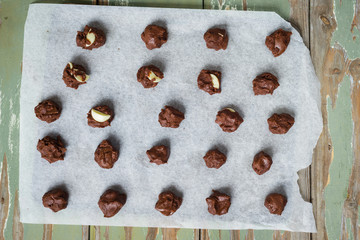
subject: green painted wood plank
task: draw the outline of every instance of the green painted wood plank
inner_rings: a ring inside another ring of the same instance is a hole
[[[23,29],[29,4],[34,1],[30,0],[2,0],[0,3],[0,18],[1,22],[0,29],[0,118],[0,152],[2,155],[6,152],[8,160],[8,165],[11,202],[9,211],[9,215],[4,234],[5,239],[12,239],[12,224],[13,220],[12,215],[14,211],[13,206],[14,197],[18,187],[18,166],[19,149],[18,145],[19,135],[19,95],[21,76],[21,69],[23,38]],[[63,226],[59,225],[54,227],[53,235],[53,239],[79,239],[81,236],[81,226]],[[42,239],[43,235],[43,225],[29,224],[24,224],[24,239]],[[54,3],[60,3],[64,1],[50,1]],[[85,1],[77,1],[83,3]]]
[[[324,196],[326,201],[325,212],[326,225],[328,230],[328,235],[329,239],[338,239],[341,233],[342,213],[343,208],[342,207],[347,196],[347,189],[352,166],[353,156],[351,142],[352,144],[352,134],[353,130],[351,108],[351,102],[350,98],[351,90],[350,80],[348,76],[346,76],[339,89],[338,96],[336,103],[336,107],[332,110],[332,104],[329,98],[327,103],[330,134],[332,138],[334,153],[334,158],[330,168],[330,181],[327,187],[326,187]]]
[[[337,28],[333,35],[331,43],[333,46],[337,42],[346,49],[347,54],[350,59],[354,59],[360,56],[360,48],[359,50],[360,42],[360,32],[355,26],[351,32],[351,25],[353,20],[355,0],[349,0],[343,1],[339,0],[335,0],[334,2],[336,19],[337,23]]]

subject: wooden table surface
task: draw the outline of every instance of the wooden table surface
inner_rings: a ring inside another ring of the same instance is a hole
[[[321,83],[321,108],[323,116],[324,128],[313,155],[313,163],[309,168],[299,172],[299,183],[302,196],[307,200],[312,202],[318,231],[316,234],[285,232],[287,231],[234,230],[176,229],[117,227],[45,225],[22,224],[19,220],[18,186],[19,156],[19,100],[23,38],[23,29],[29,3],[35,2],[46,2],[67,3],[71,2],[58,0],[43,1],[25,0],[0,0],[0,154],[4,155],[1,167],[0,190],[0,239],[28,239],[32,240],[43,239],[65,240],[78,239],[102,239],[106,240],[121,239],[202,239],[297,239],[301,240],[314,239],[360,239],[359,221],[360,185],[360,57],[360,0],[78,0],[71,3],[142,6],[216,9],[223,10],[274,11],[292,23],[301,33],[305,43],[309,47],[317,75]]]

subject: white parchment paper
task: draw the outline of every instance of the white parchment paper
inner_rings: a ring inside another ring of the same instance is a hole
[[[94,6],[34,4],[30,6],[26,23],[21,94],[20,159],[20,193],[21,221],[25,223],[73,224],[232,229],[277,229],[312,232],[316,231],[311,203],[303,201],[299,192],[297,171],[311,164],[313,150],[322,128],[322,120],[320,110],[319,83],[314,72],[308,49],[304,46],[301,36],[291,25],[273,12],[251,12]],[[42,158],[36,148],[37,140],[49,134],[63,136],[67,149],[65,160],[50,164]],[[97,204],[100,195],[112,185],[127,193],[127,203],[118,214],[108,219],[104,218]],[[103,47],[89,52],[76,46],[75,39],[77,31],[83,29],[86,24],[102,28],[106,31],[107,41]],[[121,149],[119,159],[111,170],[101,169],[94,160],[94,152],[98,144],[108,137]],[[87,84],[80,86],[78,90],[67,88],[62,80],[62,72],[68,61],[83,64],[90,71],[90,78]],[[115,110],[115,116],[112,126],[104,129],[95,129],[88,126],[86,117],[88,110],[101,103],[107,103]],[[151,22],[166,26],[169,34],[168,42],[159,49],[147,50],[139,35]],[[183,205],[173,216],[165,217],[154,209],[159,193],[168,188],[173,189],[183,197]],[[222,93],[211,96],[197,88],[197,76],[203,67],[222,71]],[[235,133],[224,133],[214,121],[218,111],[229,105],[241,113],[245,121]],[[41,199],[44,193],[57,186],[64,186],[70,194],[68,208],[57,213],[43,207]],[[264,43],[266,36],[279,28],[292,31],[291,41],[285,53],[275,59]],[[205,198],[210,195],[213,188],[230,194],[232,203],[228,215],[214,216],[208,213]],[[48,124],[37,119],[33,109],[39,102],[49,98],[60,102],[63,110],[60,119],[53,123]],[[253,96],[252,79],[265,71],[273,72],[279,79],[280,86],[273,95]],[[137,70],[142,66],[151,63],[157,65],[164,71],[165,78],[153,89],[144,89],[136,79]],[[226,51],[207,50],[203,37],[204,31],[215,26],[224,27],[229,32],[229,43]],[[274,113],[288,112],[294,116],[296,123],[286,135],[273,135],[268,131],[267,119]],[[160,110],[166,104],[174,106],[185,112],[186,118],[178,129],[162,128],[157,121]],[[168,164],[159,166],[149,163],[145,151],[158,142],[170,143],[171,154]],[[265,197],[272,192],[284,193],[289,199],[282,216],[271,215],[263,205]],[[256,175],[251,166],[254,154],[264,149],[272,155],[273,163],[270,171],[261,176]],[[202,158],[208,150],[215,146],[227,153],[228,161],[219,169],[208,169]]]

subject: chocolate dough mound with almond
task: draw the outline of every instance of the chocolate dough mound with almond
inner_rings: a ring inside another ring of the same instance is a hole
[[[89,78],[89,75],[86,74],[86,69],[81,65],[76,64],[69,62],[66,66],[63,72],[63,76],[62,78],[67,87],[78,89],[79,86],[83,84],[86,84],[86,82]]]
[[[214,149],[216,150],[211,150],[207,152],[205,156],[203,158],[208,168],[214,168],[218,169],[224,164],[225,164],[227,158],[226,155],[219,151],[220,150]]]
[[[218,93],[221,93],[221,72],[213,70],[207,70],[203,69],[198,76],[197,82],[198,84],[198,88],[206,92],[211,95]]]
[[[159,115],[159,119],[158,120],[161,126],[163,127],[178,128],[181,122],[185,119],[184,114],[180,111],[170,106],[165,106],[163,110],[162,108],[161,111]]]
[[[102,128],[110,126],[112,121],[114,117],[114,113],[112,109],[109,107],[105,105],[100,105],[102,106],[97,106],[93,108],[88,112],[87,117],[88,121],[88,125],[94,128]]]
[[[78,32],[76,38],[76,42],[77,46],[81,47],[84,49],[91,50],[95,48],[98,48],[104,45],[106,41],[106,37],[103,31],[100,29],[86,25],[83,32],[79,31]]]
[[[163,44],[167,42],[168,36],[167,30],[165,28],[155,25],[148,25],[145,29],[143,33],[141,34],[141,38],[144,42],[146,46],[149,50],[151,50],[155,48],[160,48]]]
[[[253,90],[255,95],[260,95],[273,94],[274,91],[279,85],[277,77],[270,73],[264,73],[262,74],[257,76],[253,81]]]
[[[274,57],[277,57],[284,53],[287,48],[287,47],[290,42],[290,38],[292,34],[292,32],[286,31],[282,29],[278,29],[270,35],[266,37],[265,45],[267,46],[272,53]]]
[[[155,164],[159,165],[167,163],[170,153],[170,152],[167,146],[161,145],[157,145],[159,146],[155,146],[150,149],[146,151],[146,153],[151,163],[155,163]]]
[[[287,198],[284,196],[280,194],[276,193],[272,193],[267,196],[265,200],[264,205],[269,211],[272,214],[281,215],[287,203]]]
[[[225,194],[215,190],[213,190],[213,192],[210,197],[206,198],[206,200],[208,207],[208,212],[212,214],[213,215],[223,215],[227,213],[231,204],[231,197]]]
[[[51,136],[47,136],[42,139],[38,141],[37,148],[41,155],[41,157],[48,161],[49,163],[53,163],[60,160],[64,160],[65,152],[66,154],[66,149],[64,145],[59,136],[55,139],[50,137]]]
[[[253,162],[252,165],[253,170],[259,175],[261,175],[267,172],[270,168],[272,164],[272,158],[268,154],[263,151],[260,152],[254,156]]]
[[[160,194],[159,193],[157,204],[156,202],[155,209],[157,210],[164,215],[167,216],[173,215],[180,207],[182,203],[182,198],[177,196],[173,193],[170,191],[166,191]]]
[[[269,126],[270,133],[271,132],[274,134],[286,134],[294,124],[295,122],[294,118],[290,115],[285,113],[279,114],[274,113],[267,121]]]
[[[113,167],[116,161],[118,160],[119,152],[116,150],[114,148],[108,140],[103,140],[98,146],[94,154],[94,158],[95,160],[101,168],[109,169]]]
[[[37,118],[48,123],[50,123],[55,121],[60,118],[61,113],[61,109],[54,101],[50,100],[46,100],[41,102],[33,109]]]
[[[221,49],[225,50],[227,47],[229,38],[225,29],[215,28],[211,28],[213,29],[209,29],[204,35],[204,39],[206,43],[207,48],[216,50],[217,51]]]
[[[98,202],[98,205],[101,210],[106,218],[108,218],[112,217],[118,213],[125,204],[126,202],[127,196],[124,194],[122,194],[117,191],[111,189],[107,189],[101,196]]]
[[[53,212],[57,212],[66,208],[68,204],[68,193],[65,191],[61,189],[53,189],[44,194],[42,198],[43,206],[47,208],[50,208]]]
[[[242,117],[234,110],[230,108],[226,108],[218,112],[215,122],[217,123],[224,132],[233,132],[237,130],[240,125],[243,121]]]
[[[137,73],[137,81],[141,83],[142,84],[144,88],[152,88],[156,86],[164,77],[164,75],[159,68],[153,65],[147,65],[149,66],[144,66],[139,69]]]

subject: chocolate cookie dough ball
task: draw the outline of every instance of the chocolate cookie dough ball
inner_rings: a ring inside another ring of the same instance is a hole
[[[167,42],[168,36],[167,30],[165,28],[155,25],[148,25],[145,29],[143,33],[141,34],[141,38],[144,42],[146,46],[149,50],[151,50],[155,48],[160,48],[163,44]]]
[[[218,93],[221,93],[221,72],[213,70],[205,70],[203,69],[200,73],[197,80],[198,85],[199,89],[200,89],[210,94],[211,95]]]
[[[127,196],[124,194],[122,194],[117,191],[111,189],[107,189],[101,196],[98,202],[98,205],[101,210],[106,218],[108,218],[112,217],[118,213],[125,204],[126,202]]]
[[[279,85],[277,77],[270,73],[264,73],[262,74],[257,76],[253,81],[253,90],[255,95],[260,95],[273,94],[274,91]]]
[[[280,194],[276,193],[272,193],[267,196],[265,200],[264,205],[269,211],[272,214],[281,215],[287,203],[287,198],[284,196]]]
[[[208,206],[208,210],[210,214],[215,215],[223,215],[227,213],[231,204],[231,197],[225,194],[215,190],[213,190],[213,192],[210,197],[206,198],[206,201]]]
[[[67,87],[73,88],[76,89],[80,86],[79,85],[85,84],[88,79],[89,79],[89,75],[86,74],[86,69],[81,65],[76,64],[69,62],[66,66],[63,72],[63,78],[62,78]]]
[[[119,152],[116,150],[114,148],[108,140],[103,140],[98,146],[94,154],[94,158],[95,160],[101,168],[109,169],[113,167],[115,163],[118,159]]]
[[[214,168],[218,169],[224,164],[225,164],[227,158],[226,155],[219,151],[220,150],[214,149],[216,150],[211,150],[207,152],[205,156],[203,158],[208,168]]]
[[[267,121],[269,126],[270,133],[271,132],[274,134],[286,134],[289,130],[294,124],[295,122],[294,118],[290,115],[285,113],[279,114],[274,113]]]
[[[114,116],[114,112],[109,107],[105,105],[100,105],[102,106],[97,106],[93,108],[88,112],[87,117],[88,121],[88,125],[95,128],[103,128],[111,125],[111,121],[113,120]]]
[[[68,193],[65,191],[61,189],[57,188],[49,191],[43,195],[42,199],[43,205],[44,207],[49,208],[54,212],[57,212],[66,208],[68,204]]]
[[[41,102],[33,109],[37,118],[48,123],[50,123],[55,121],[60,118],[61,113],[61,109],[54,101],[50,100],[46,100]]]
[[[139,69],[137,73],[137,81],[141,83],[142,84],[144,88],[152,88],[156,86],[164,77],[164,75],[161,71],[160,69],[153,65],[147,65],[149,66],[144,66]]]
[[[167,163],[170,153],[170,152],[167,146],[161,145],[157,146],[155,146],[151,148],[152,149],[146,151],[146,153],[149,159],[150,159],[150,163],[154,163],[158,165],[159,165]]]
[[[161,111],[159,115],[159,119],[158,120],[161,126],[163,127],[178,128],[181,122],[185,119],[184,114],[180,111],[170,106],[165,106],[163,110],[162,108]]]
[[[233,132],[237,130],[240,125],[243,121],[242,117],[236,111],[231,108],[226,108],[218,112],[215,122],[217,123],[224,132]]]
[[[84,49],[91,50],[95,48],[98,48],[104,45],[106,41],[106,37],[104,33],[101,29],[96,28],[86,25],[83,32],[79,31],[78,32],[76,38],[76,42],[77,46],[81,47]]]
[[[290,42],[290,38],[292,34],[292,32],[289,32],[282,29],[278,29],[270,35],[266,37],[265,45],[267,46],[274,56],[274,57],[278,57],[279,56],[286,50],[288,45]]]
[[[254,156],[253,162],[252,165],[253,170],[259,175],[261,175],[267,172],[270,168],[272,164],[272,158],[268,154],[263,151],[260,152]]]
[[[213,29],[209,29],[204,35],[204,39],[206,43],[207,48],[216,50],[217,51],[221,49],[225,50],[227,47],[229,38],[225,29],[215,28],[211,28]]]
[[[173,215],[180,207],[182,203],[182,198],[177,196],[173,193],[170,191],[166,191],[160,194],[159,195],[158,200],[155,206],[155,209],[164,215],[167,216]]]
[[[64,160],[66,149],[64,145],[59,136],[55,139],[50,137],[51,136],[47,136],[42,139],[38,141],[37,148],[37,150],[41,153],[41,157],[48,161],[49,163],[53,163],[60,160]]]

